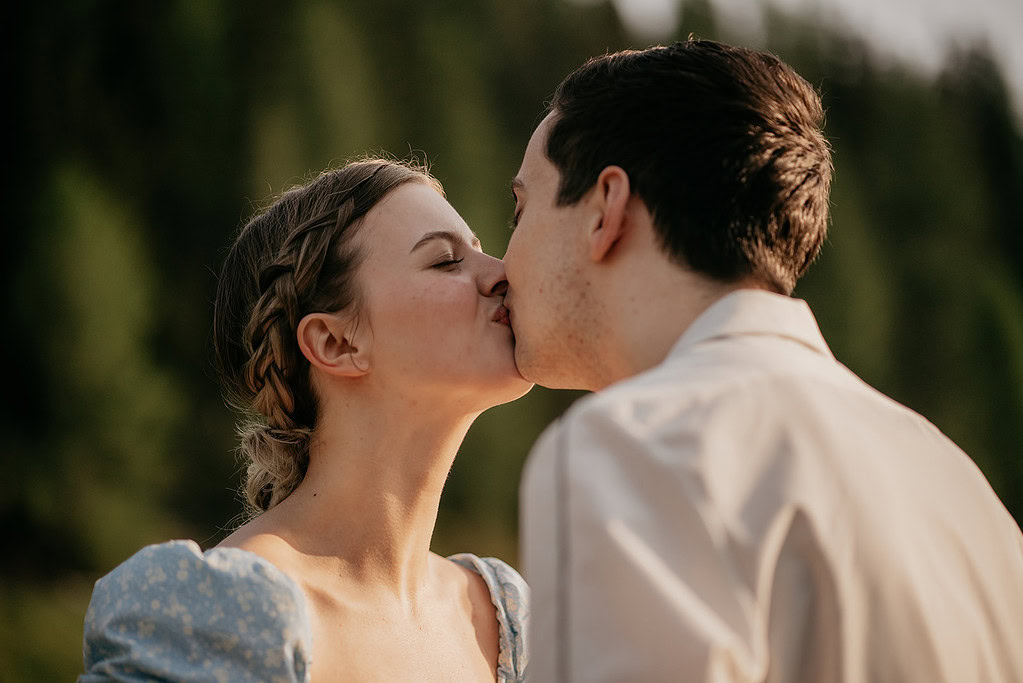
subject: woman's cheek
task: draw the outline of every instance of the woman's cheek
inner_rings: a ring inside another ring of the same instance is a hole
[[[399,317],[405,320],[416,331],[425,336],[433,338],[455,332],[474,314],[475,301],[468,300],[464,293],[450,288],[437,287],[405,296],[401,301]]]
[[[478,344],[475,322],[480,313],[479,295],[474,282],[467,277],[448,276],[439,278],[436,273],[425,272],[420,276],[386,283],[377,281],[370,302],[370,315],[374,336],[383,335],[386,345],[404,346],[410,343],[421,349],[424,343],[441,345],[450,352]]]

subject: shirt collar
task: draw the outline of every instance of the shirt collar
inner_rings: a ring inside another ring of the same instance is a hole
[[[829,358],[833,358],[806,301],[762,290],[739,289],[716,301],[691,323],[669,353],[669,357],[684,353],[697,344],[717,338],[744,336],[771,336],[791,339]]]

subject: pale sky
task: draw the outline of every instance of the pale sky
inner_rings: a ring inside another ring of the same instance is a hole
[[[1023,0],[710,0],[720,27],[731,40],[756,47],[763,42],[763,11],[768,5],[784,12],[816,18],[821,23],[865,38],[879,59],[895,59],[928,75],[936,75],[941,69],[951,48],[986,42],[1012,94],[1017,124],[1023,129]],[[623,22],[638,38],[658,42],[673,34],[685,13],[685,0],[612,0]],[[571,0],[578,4],[593,4],[603,0]]]

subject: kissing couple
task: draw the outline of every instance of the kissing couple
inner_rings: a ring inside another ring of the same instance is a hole
[[[692,39],[672,45],[606,55],[584,63],[560,84],[512,182],[515,228],[503,260],[487,254],[426,169],[380,158],[356,161],[288,191],[250,220],[234,240],[221,271],[214,312],[215,357],[226,395],[239,412],[250,519],[212,550],[181,540],[147,546],[97,582],[84,625],[84,672],[79,680],[346,681],[724,682],[1023,681],[1023,535],[972,460],[925,419],[869,387],[832,357],[807,304],[790,295],[826,240],[832,167],[819,95],[790,67],[769,53]],[[442,488],[465,433],[483,410],[524,396],[533,384],[593,391],[547,429],[529,456],[521,490],[522,576],[501,560],[465,553],[445,558],[429,552]]]

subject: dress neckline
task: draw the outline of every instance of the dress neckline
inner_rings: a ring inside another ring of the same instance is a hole
[[[447,557],[448,560],[474,571],[481,576],[487,586],[499,625],[499,654],[497,674],[497,683],[514,680],[512,668],[514,639],[509,615],[504,602],[502,589],[494,568],[483,559],[472,553],[459,553]],[[205,559],[213,554],[242,555],[258,563],[279,580],[286,584],[303,604],[306,619],[310,618],[306,596],[298,582],[268,559],[257,553],[236,546],[214,547],[204,551],[193,539],[184,542],[193,545]],[[315,657],[315,644],[312,657]]]

